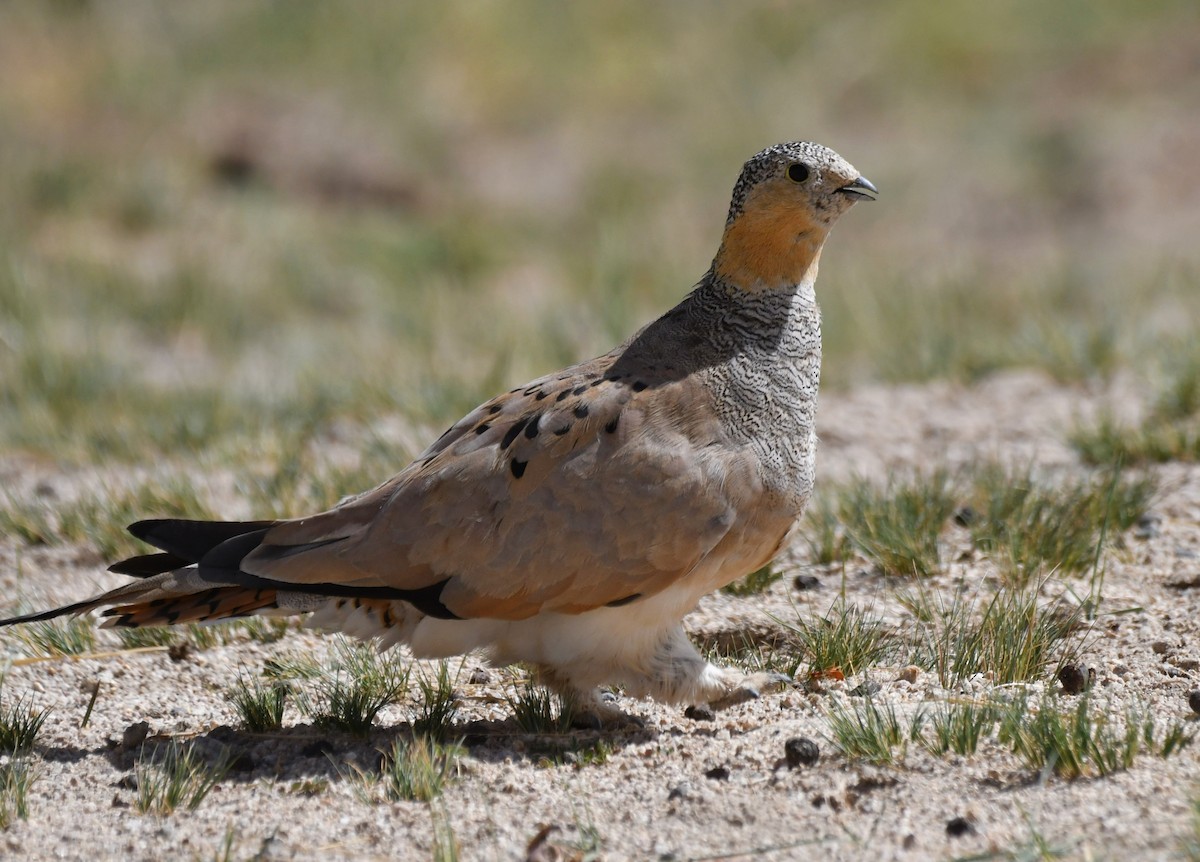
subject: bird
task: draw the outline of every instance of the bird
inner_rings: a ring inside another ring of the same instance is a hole
[[[286,520],[214,521],[152,518],[129,525],[129,533],[158,550],[111,564],[109,569],[134,580],[100,595],[53,609],[0,620],[2,627],[103,609],[104,627],[142,627],[212,621],[255,615],[306,615],[306,625],[375,642],[381,651],[403,643],[415,658],[444,658],[479,650],[496,667],[525,662],[537,683],[562,696],[584,723],[604,726],[630,718],[614,704],[611,688],[667,704],[727,707],[759,696],[787,680],[776,673],[747,673],[707,661],[689,640],[682,623],[703,596],[767,564],[790,542],[814,486],[821,331],[815,285],[822,248],[836,220],[858,200],[875,200],[878,189],[835,151],[813,142],[786,142],[764,149],[746,161],[736,181],[719,247],[708,271],[678,304],[606,354],[530,381],[475,407],[394,477],[319,514]]]

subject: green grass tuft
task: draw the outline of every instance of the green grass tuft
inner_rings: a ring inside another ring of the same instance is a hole
[[[778,571],[769,564],[721,588],[723,593],[740,597],[746,597],[760,594],[764,592],[774,583],[782,578],[782,572]]]
[[[841,492],[837,511],[849,540],[887,575],[924,577],[940,571],[938,536],[955,507],[954,490],[949,474],[942,470],[928,475],[918,475],[908,479],[893,478],[883,489],[863,480],[855,482]]]
[[[458,773],[457,762],[462,753],[461,747],[443,745],[427,737],[416,737],[410,740],[398,738],[383,756],[379,773],[368,773],[353,767],[352,778],[355,782],[357,793],[363,801],[372,803],[382,801],[409,801],[430,802],[441,795],[447,782]]]
[[[1073,710],[1061,710],[1055,697],[1046,697],[1031,709],[1025,699],[1015,700],[1001,718],[999,739],[1038,773],[1053,772],[1060,777],[1070,780],[1090,775],[1106,776],[1130,768],[1139,754],[1146,752],[1166,758],[1180,751],[1193,741],[1194,735],[1178,722],[1173,722],[1160,734],[1152,713],[1138,708],[1127,709],[1122,721],[1114,721],[1111,713],[1096,706],[1089,697],[1081,697]]]
[[[962,756],[970,756],[976,753],[980,742],[994,729],[1000,718],[1000,708],[994,703],[961,702],[941,704],[931,712],[925,714],[918,740],[924,748],[934,754],[943,755],[949,752]]]
[[[1157,487],[1153,477],[1132,478],[1113,472],[1079,480],[1066,480],[1052,487],[1037,483],[1029,471],[989,465],[975,475],[973,496],[980,515],[970,527],[973,543],[998,562],[1010,583],[1019,587],[1050,569],[1073,574],[1094,567],[1102,537],[1127,530],[1145,513]]]
[[[286,683],[279,681],[264,686],[259,680],[239,675],[237,682],[226,691],[227,696],[238,716],[242,727],[251,733],[263,733],[276,731],[281,728],[287,701],[290,691]]]
[[[0,754],[12,755],[30,750],[36,741],[37,736],[49,714],[49,710],[41,710],[33,708],[30,696],[23,696],[11,705],[5,701],[2,676],[0,676]]]
[[[810,620],[797,613],[795,621],[777,620],[793,637],[800,650],[800,656],[790,669],[790,674],[794,674],[801,661],[807,661],[811,672],[822,672],[836,669],[849,676],[887,659],[896,653],[900,645],[894,632],[866,610],[855,605],[847,605],[843,597],[839,597],[822,615]]]
[[[122,627],[115,629],[122,646],[127,649],[135,649],[162,646],[172,646],[181,639],[181,632],[166,626],[148,626],[146,627]]]
[[[959,593],[948,606],[925,595],[903,597],[914,617],[916,625],[913,659],[915,663],[936,673],[942,687],[954,687],[978,674],[987,674],[994,685],[1047,678],[1074,655],[1074,648],[1063,641],[1080,625],[1082,610],[1062,604],[1039,604],[1037,587],[1032,586],[1023,590],[999,589],[982,606]]]
[[[820,493],[811,500],[805,512],[802,535],[808,547],[811,563],[818,565],[828,565],[844,561],[849,553],[848,541],[838,516],[838,510],[834,496],[830,494]]]
[[[374,649],[367,645],[352,646],[341,640],[334,660],[316,680],[316,701],[305,698],[305,709],[319,726],[362,736],[369,732],[378,713],[385,707],[401,700],[408,689],[408,672],[394,663],[381,658]]]
[[[865,699],[858,703],[847,705],[840,701],[835,701],[829,715],[832,737],[842,754],[852,760],[860,760],[883,765],[891,765],[903,759],[911,733],[906,733],[892,705],[880,705],[869,699]]]
[[[440,661],[436,675],[431,678],[422,675],[418,677],[417,683],[422,696],[412,723],[413,733],[419,737],[426,737],[437,743],[445,743],[449,737],[458,709],[458,704],[447,662]]]
[[[1071,435],[1071,443],[1087,463],[1105,466],[1117,464],[1160,463],[1171,461],[1194,462],[1200,460],[1200,351],[1193,340],[1192,344],[1174,354],[1167,354],[1170,366],[1152,408],[1139,425],[1120,424],[1109,412],[1102,413],[1091,427],[1076,426]]]
[[[92,619],[87,616],[44,621],[27,624],[17,633],[17,637],[24,645],[26,653],[31,656],[56,656],[79,655],[91,652],[95,645],[95,631]]]
[[[228,753],[224,753],[218,761],[211,765],[205,763],[194,747],[181,745],[173,740],[148,757],[144,753],[136,766],[137,789],[134,807],[139,813],[166,816],[181,807],[191,810],[196,810],[209,793],[224,777],[231,765]]]
[[[7,830],[19,819],[27,819],[29,813],[28,794],[38,777],[34,764],[27,757],[11,757],[0,765],[0,829]]]
[[[556,694],[529,681],[515,694],[507,694],[506,698],[518,727],[525,733],[534,734],[559,734],[568,732],[571,728],[574,717],[574,710],[572,705]]]

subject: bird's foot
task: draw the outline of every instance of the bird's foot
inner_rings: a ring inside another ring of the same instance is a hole
[[[722,697],[709,701],[708,705],[714,710],[724,709],[759,698],[766,693],[782,690],[793,683],[792,677],[781,673],[766,671],[742,676]]]
[[[599,730],[639,729],[644,727],[645,723],[641,718],[626,713],[617,706],[617,696],[611,692],[601,691],[579,696],[571,699],[571,726],[578,729]]]

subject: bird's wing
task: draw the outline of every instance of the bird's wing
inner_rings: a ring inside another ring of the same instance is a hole
[[[449,616],[520,619],[542,611],[578,612],[655,593],[687,574],[730,532],[745,501],[756,494],[757,475],[743,450],[729,442],[715,415],[709,393],[694,377],[648,383],[627,372],[615,374],[612,354],[540,380],[483,404],[459,422],[402,473],[384,485],[323,514],[274,525],[240,561],[241,571],[275,582],[304,586],[328,583],[409,591],[434,590]]]

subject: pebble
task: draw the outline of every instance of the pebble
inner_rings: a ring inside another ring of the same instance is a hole
[[[1059,670],[1058,679],[1065,694],[1071,695],[1078,694],[1090,686],[1091,679],[1091,673],[1089,669],[1081,665],[1073,664],[1066,664]]]
[[[172,644],[168,647],[168,655],[171,661],[177,663],[184,661],[191,655],[191,644],[187,641],[182,641]]]
[[[1161,518],[1153,514],[1145,514],[1137,521],[1134,533],[1135,538],[1143,540],[1149,539],[1157,537],[1160,533]]]
[[[1200,714],[1200,689],[1195,689],[1188,693],[1188,702],[1190,707],[1195,713]]]
[[[719,766],[709,769],[704,773],[705,777],[714,780],[728,780],[731,774],[729,769],[724,766]]]
[[[821,586],[820,580],[816,576],[805,574],[800,574],[795,577],[793,581],[793,586],[796,591],[806,591],[816,589]]]
[[[670,789],[668,796],[668,801],[681,800],[685,800],[691,797],[691,790],[688,782],[683,782]]]
[[[960,816],[956,816],[947,822],[945,829],[948,836],[953,837],[959,837],[974,833],[975,829],[973,825],[967,818]]]
[[[696,721],[714,721],[716,716],[713,710],[706,705],[691,705],[686,708],[684,712],[684,716],[689,719]]]
[[[962,506],[954,513],[953,518],[955,524],[962,527],[968,527],[979,521],[979,514],[976,510],[969,506]]]
[[[818,744],[810,739],[803,737],[797,737],[786,740],[784,748],[787,765],[791,770],[803,766],[813,766],[818,762],[820,754]]]
[[[916,682],[921,672],[920,668],[914,665],[909,665],[900,670],[897,681],[903,681],[912,684]]]
[[[881,687],[880,683],[870,680],[866,680],[849,691],[849,695],[857,697],[868,697],[880,691]]]
[[[148,735],[150,727],[147,721],[141,721],[130,725],[125,729],[122,735],[121,748],[127,750],[137,747],[144,742]]]
[[[1157,654],[1165,654],[1169,648],[1169,644],[1163,640],[1157,640],[1152,643],[1151,646],[1152,651]]]

